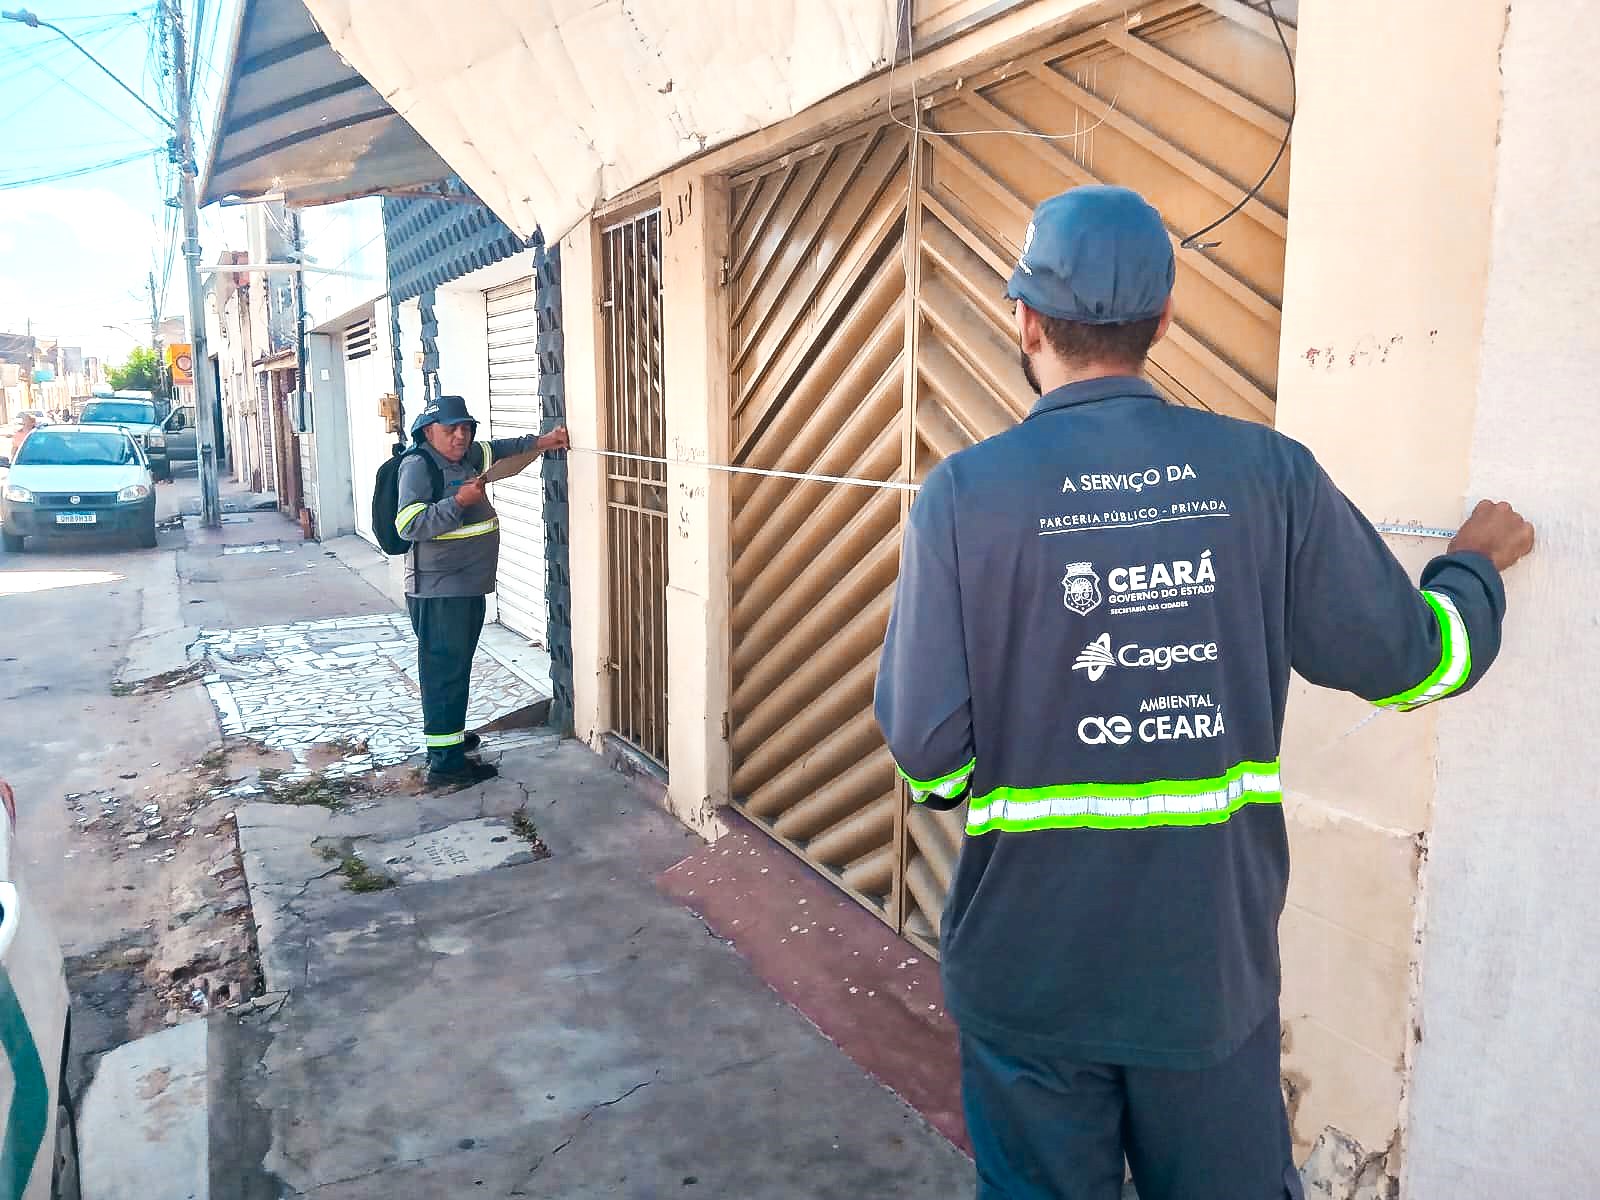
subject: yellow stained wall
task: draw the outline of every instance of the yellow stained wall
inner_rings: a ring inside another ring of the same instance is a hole
[[[1453,527],[1463,517],[1483,326],[1500,99],[1497,56],[1505,21],[1504,4],[1462,0],[1344,0],[1302,5],[1297,54],[1299,109],[1294,133],[1277,426],[1310,446],[1333,478],[1373,520],[1406,520]],[[1285,1059],[1297,1144],[1302,1153],[1332,1127],[1368,1156],[1395,1150],[1384,1168],[1398,1175],[1408,1074],[1413,1047],[1426,840],[1435,798],[1436,713],[1378,715],[1358,700],[1295,684],[1282,760],[1294,863],[1288,911],[1283,919]],[[1390,539],[1407,566],[1418,570],[1443,544],[1415,539]]]

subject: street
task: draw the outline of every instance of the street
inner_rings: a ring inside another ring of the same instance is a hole
[[[733,880],[726,856],[784,865],[744,838],[709,849],[590,751],[534,725],[545,691],[503,631],[491,627],[474,668],[472,724],[502,778],[452,794],[423,792],[416,767],[415,642],[390,601],[360,577],[370,559],[343,561],[237,487],[225,488],[222,530],[174,520],[149,552],[105,540],[44,542],[0,559],[7,717],[0,732],[0,772],[15,784],[27,880],[49,912],[67,957],[75,1033],[70,1076],[79,1094],[84,1193],[90,1200],[398,1196],[655,1196],[670,1191],[721,1197],[952,1195],[970,1185],[971,1165],[955,1146],[771,991],[735,943],[739,922],[699,901],[697,881]],[[793,893],[802,919],[848,925],[864,913],[828,889]],[[163,522],[197,505],[192,468],[157,493]],[[872,1002],[829,973],[826,987],[861,1011],[905,1012],[889,995]],[[907,1002],[931,980],[899,964]]]

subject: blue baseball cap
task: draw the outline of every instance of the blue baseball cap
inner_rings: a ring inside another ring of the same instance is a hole
[[[411,433],[413,439],[420,439],[424,428],[430,424],[453,425],[466,423],[476,427],[477,423],[468,410],[464,398],[458,395],[446,395],[429,402],[413,423]]]
[[[1028,227],[1020,257],[1005,294],[1046,316],[1088,324],[1121,324],[1155,317],[1162,312],[1175,282],[1175,259],[1170,239],[1159,212],[1137,193],[1126,188],[1096,185],[1075,188],[1040,203]]]

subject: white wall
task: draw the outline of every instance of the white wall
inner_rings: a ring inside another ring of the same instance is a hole
[[[463,396],[471,413],[486,431],[489,423],[487,318],[484,292],[473,288],[452,286],[438,289],[435,294],[434,310],[438,325],[437,342],[440,364],[440,394]]]
[[[304,273],[304,293],[308,328],[315,328],[377,299],[388,291],[380,198],[372,198],[301,210],[302,240],[308,266],[324,268],[338,274],[325,274],[314,269]]]
[[[1600,245],[1600,130],[1592,111],[1600,86],[1600,16],[1590,7],[1531,1],[1512,4],[1500,58],[1503,100],[1493,238],[1468,495],[1511,498],[1538,526],[1540,544],[1533,557],[1510,573],[1505,651],[1477,694],[1449,707],[1440,718],[1438,788],[1431,848],[1422,1000],[1406,1195],[1413,1198],[1578,1197],[1600,1193],[1600,1108],[1593,1095],[1600,1064],[1600,856],[1592,829],[1600,784],[1600,626],[1595,615],[1600,559],[1595,490],[1600,441],[1595,382],[1600,376],[1600,339],[1594,325],[1596,247]]]
[[[425,406],[425,386],[420,357],[422,353],[420,303],[418,299],[413,298],[402,303],[398,308],[403,416],[403,427],[408,437],[411,423]]]

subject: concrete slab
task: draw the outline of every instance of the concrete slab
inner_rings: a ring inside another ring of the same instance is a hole
[[[533,848],[505,818],[487,818],[459,822],[431,832],[396,840],[354,843],[354,852],[370,865],[400,884],[456,879],[504,867],[520,865],[537,861]]]
[[[758,1200],[875,1195],[958,1196],[972,1189],[972,1166],[946,1139],[860,1070],[758,979],[734,950],[656,888],[654,878],[700,842],[669,817],[645,804],[583,746],[547,742],[503,751],[502,778],[487,788],[344,813],[265,813],[261,804],[239,810],[248,871],[275,870],[265,891],[280,915],[279,932],[261,929],[269,963],[280,934],[294,941],[300,976],[267,1028],[268,1043],[258,1056],[239,1055],[242,1083],[271,1126],[271,1148],[234,1174],[269,1176],[286,1195],[326,1198],[474,1195],[578,1198],[678,1194]],[[409,824],[419,832],[525,805],[552,858],[364,896],[339,890],[310,846],[315,838],[358,836]]]
[[[184,670],[190,665],[189,648],[198,638],[201,631],[197,625],[180,624],[143,629],[129,641],[124,659],[118,665],[113,676],[115,683],[130,687]]]
[[[945,1007],[937,964],[929,955],[895,935],[886,925],[736,813],[725,814],[731,832],[663,873],[658,882],[664,892],[680,901],[749,960],[755,972],[787,1002],[794,1005],[857,1064],[908,1101],[955,1144],[971,1153],[960,1102],[958,1035]]]
[[[209,1194],[207,1023],[198,1019],[121,1046],[105,1055],[83,1102],[79,1128],[83,1195],[90,1200],[206,1200]]]

